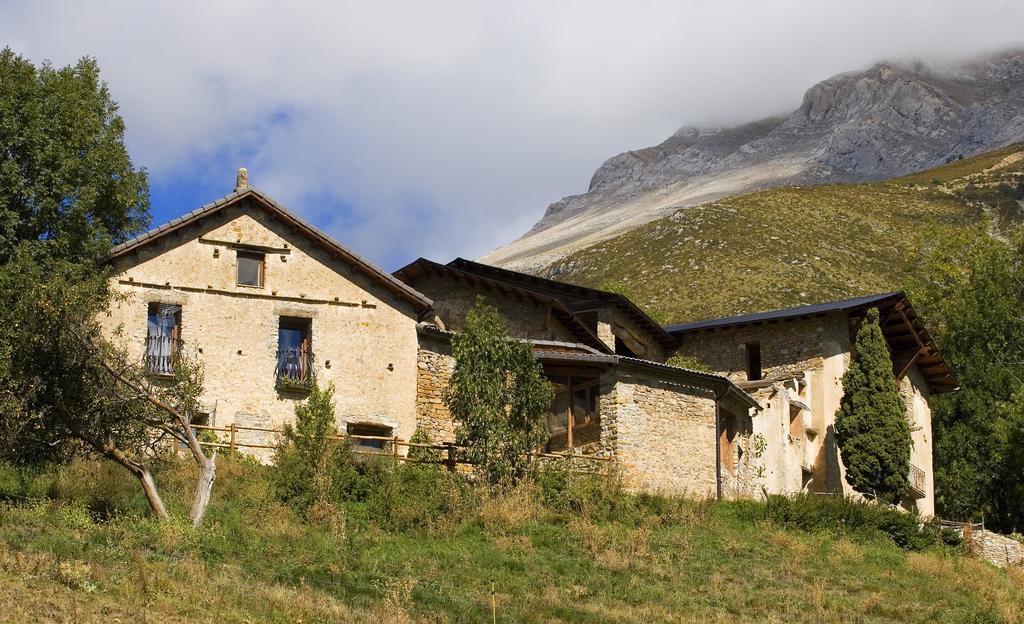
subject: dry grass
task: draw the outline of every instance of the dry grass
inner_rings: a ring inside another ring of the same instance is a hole
[[[238,469],[234,482],[220,481],[205,528],[196,532],[180,521],[164,525],[129,513],[97,518],[79,504],[36,503],[0,505],[0,621],[87,622],[458,622],[489,622],[493,580],[499,622],[785,622],[1019,622],[1024,594],[1024,572],[1002,571],[947,550],[906,554],[886,539],[799,532],[739,513],[748,507],[665,499],[623,499],[618,506],[605,507],[604,491],[589,490],[594,502],[587,517],[542,505],[535,485],[497,494],[473,496],[479,507],[445,533],[380,526],[358,504],[324,511],[326,519],[301,520],[270,498],[256,468]],[[332,528],[329,518],[344,511],[344,528]],[[183,513],[176,494],[167,494],[176,515]]]

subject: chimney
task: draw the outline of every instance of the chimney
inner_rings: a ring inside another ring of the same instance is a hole
[[[247,169],[243,167],[238,169],[237,174],[235,191],[241,191],[249,186],[248,173]]]

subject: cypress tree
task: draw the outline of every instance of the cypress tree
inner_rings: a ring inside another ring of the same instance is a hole
[[[836,418],[836,439],[846,470],[846,479],[857,492],[874,495],[884,501],[895,503],[901,499],[909,484],[908,473],[912,440],[903,402],[893,373],[890,353],[879,324],[878,309],[870,309],[859,329],[855,341],[855,356],[842,380],[844,393]]]

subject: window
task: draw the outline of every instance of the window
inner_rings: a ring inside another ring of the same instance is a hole
[[[146,371],[152,374],[169,376],[173,374],[174,359],[180,349],[180,332],[182,307],[179,305],[153,302],[148,304],[147,333],[145,359]]]
[[[759,342],[751,342],[745,344],[745,348],[747,364],[747,379],[753,381],[762,379],[761,351]]]
[[[279,388],[308,389],[314,381],[313,354],[311,346],[311,319],[305,318],[279,317],[277,383]]]
[[[265,258],[264,254],[249,252],[237,251],[237,275],[236,284],[241,285],[259,287],[264,286],[264,272]]]
[[[790,412],[789,435],[794,441],[800,440],[804,437],[803,414],[801,409],[791,404],[790,407]]]
[[[547,428],[549,440],[545,448],[550,452],[560,451],[597,441],[600,434],[597,416],[597,401],[599,381],[595,378],[564,376],[552,376],[548,379],[554,386],[555,393],[547,420]]]
[[[384,453],[391,450],[387,439],[393,438],[393,431],[391,427],[369,424],[351,424],[347,424],[347,432],[350,437],[352,449],[360,453]]]

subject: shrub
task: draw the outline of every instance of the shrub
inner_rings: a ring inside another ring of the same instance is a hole
[[[279,498],[303,514],[314,505],[343,499],[354,478],[351,457],[351,448],[345,439],[337,440],[338,433],[335,423],[333,396],[334,389],[333,384],[324,389],[313,387],[307,401],[295,408],[296,420],[294,426],[286,425],[284,429],[284,442],[278,449],[275,463],[276,469],[274,475]]]
[[[465,447],[466,459],[477,465],[489,483],[514,483],[528,474],[529,454],[543,443],[546,437],[543,417],[550,408],[553,391],[528,343],[509,337],[504,320],[495,308],[486,305],[482,297],[478,297],[474,308],[468,313],[464,329],[452,338],[452,348],[455,364],[450,383],[444,394],[444,400],[453,418],[458,422],[457,442]]]
[[[923,528],[917,515],[874,503],[834,496],[825,497],[803,494],[792,497],[777,495],[769,496],[764,506],[764,516],[767,520],[809,531],[829,531],[838,535],[851,534],[869,538],[885,535],[902,548],[908,550],[920,550],[936,543],[938,539],[934,532]]]
[[[367,521],[386,529],[419,532],[431,532],[454,526],[463,520],[474,505],[475,493],[462,474],[448,472],[437,465],[408,463],[396,465],[392,458],[382,457],[358,463],[344,493],[345,500],[364,507]]]

